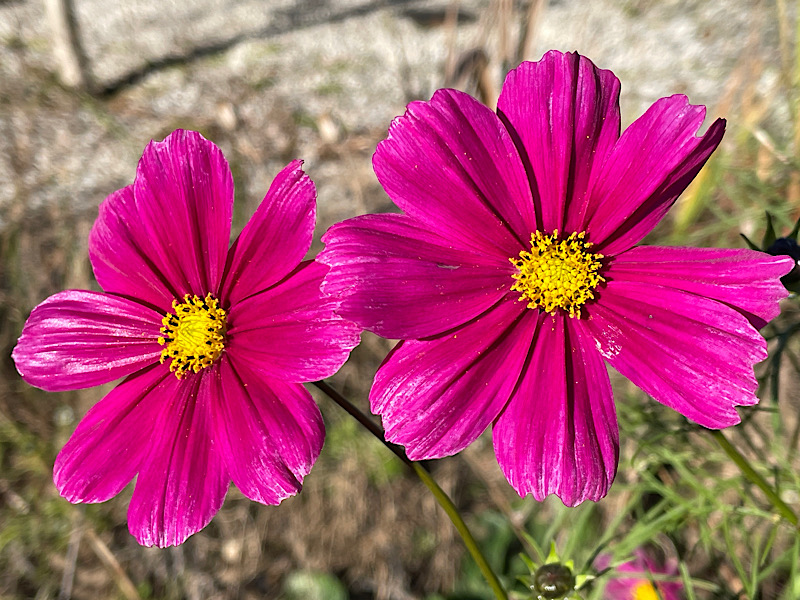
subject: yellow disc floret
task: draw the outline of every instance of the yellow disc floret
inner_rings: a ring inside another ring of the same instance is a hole
[[[224,348],[227,320],[227,312],[219,307],[219,301],[209,293],[203,298],[186,294],[183,303],[173,300],[172,307],[174,312],[166,315],[162,320],[161,336],[158,340],[159,344],[167,346],[161,352],[160,363],[171,360],[169,368],[180,379],[188,372],[198,373],[202,369],[211,365],[221,354]]]
[[[549,236],[537,231],[531,235],[531,251],[521,251],[519,258],[510,258],[511,262],[518,268],[512,276],[516,281],[510,289],[521,293],[520,301],[528,301],[527,308],[537,308],[554,315],[558,309],[563,309],[571,317],[580,317],[582,305],[594,298],[593,290],[605,279],[598,274],[601,268],[603,255],[587,251],[593,244],[584,241],[585,233],[572,233],[565,239],[558,241],[558,229]]]
[[[660,600],[660,597],[656,591],[652,583],[648,581],[639,582],[634,589],[631,600]]]

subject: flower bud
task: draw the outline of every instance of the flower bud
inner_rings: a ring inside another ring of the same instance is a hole
[[[543,565],[536,570],[533,581],[532,590],[538,594],[538,600],[557,600],[561,599],[574,590],[576,582],[575,577],[570,568],[560,563],[549,563]]]

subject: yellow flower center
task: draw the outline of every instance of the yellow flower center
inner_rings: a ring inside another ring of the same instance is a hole
[[[531,235],[531,251],[521,251],[518,258],[509,259],[518,269],[512,276],[516,280],[510,290],[521,292],[520,301],[528,301],[527,308],[539,308],[554,315],[559,308],[564,310],[572,317],[580,317],[581,306],[595,297],[593,291],[605,279],[597,273],[601,269],[603,254],[594,254],[588,251],[592,244],[584,241],[585,233],[572,233],[565,239],[558,241],[558,229],[549,236],[537,231]]]
[[[185,295],[183,304],[173,299],[172,306],[174,312],[166,315],[162,320],[161,336],[158,340],[159,344],[166,346],[161,353],[160,363],[171,360],[170,369],[179,380],[189,371],[197,373],[203,368],[209,367],[221,354],[224,348],[227,320],[227,312],[219,307],[219,301],[209,293],[204,297]]]
[[[661,600],[653,585],[648,581],[642,581],[634,588],[631,600]]]

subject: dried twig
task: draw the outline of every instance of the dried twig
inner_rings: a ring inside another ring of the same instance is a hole
[[[73,526],[68,543],[65,559],[65,564],[58,596],[58,600],[69,600],[71,597],[79,548],[84,529],[81,523],[82,519],[76,514],[77,518],[73,518]]]
[[[45,6],[53,38],[53,51],[60,78],[64,84],[70,87],[86,90],[90,89],[92,84],[88,66],[88,59],[81,44],[78,25],[72,0],[45,0]]]
[[[139,593],[108,546],[103,542],[91,528],[86,528],[85,534],[90,546],[97,556],[107,569],[111,572],[120,591],[127,600],[141,600]]]

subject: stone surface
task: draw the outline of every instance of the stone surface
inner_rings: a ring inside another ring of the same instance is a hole
[[[41,3],[12,1],[0,6],[0,228],[29,210],[62,204],[80,212],[91,212],[107,193],[131,181],[138,156],[149,139],[162,137],[177,126],[200,129],[221,145],[237,169],[237,186],[251,211],[276,171],[291,158],[300,157],[319,186],[321,219],[324,223],[369,210],[388,208],[371,173],[370,154],[392,120],[410,99],[425,98],[444,84],[447,65],[471,50],[482,47],[490,59],[487,72],[496,92],[502,79],[502,30],[511,47],[528,9],[520,6],[504,19],[501,3],[488,0],[445,1],[287,0],[202,0],[195,2],[140,0],[110,4],[102,0],[76,0],[77,14],[96,87],[107,92],[98,99],[69,92],[56,83],[48,41],[50,37]],[[538,59],[546,49],[578,50],[622,78],[624,122],[629,122],[659,96],[685,92],[693,102],[715,107],[741,60],[761,60],[764,77],[774,76],[777,59],[774,7],[749,0],[695,1],[612,0],[545,2],[527,59]],[[455,32],[443,22],[448,7],[458,5],[462,14]],[[506,65],[521,58],[512,54]]]

